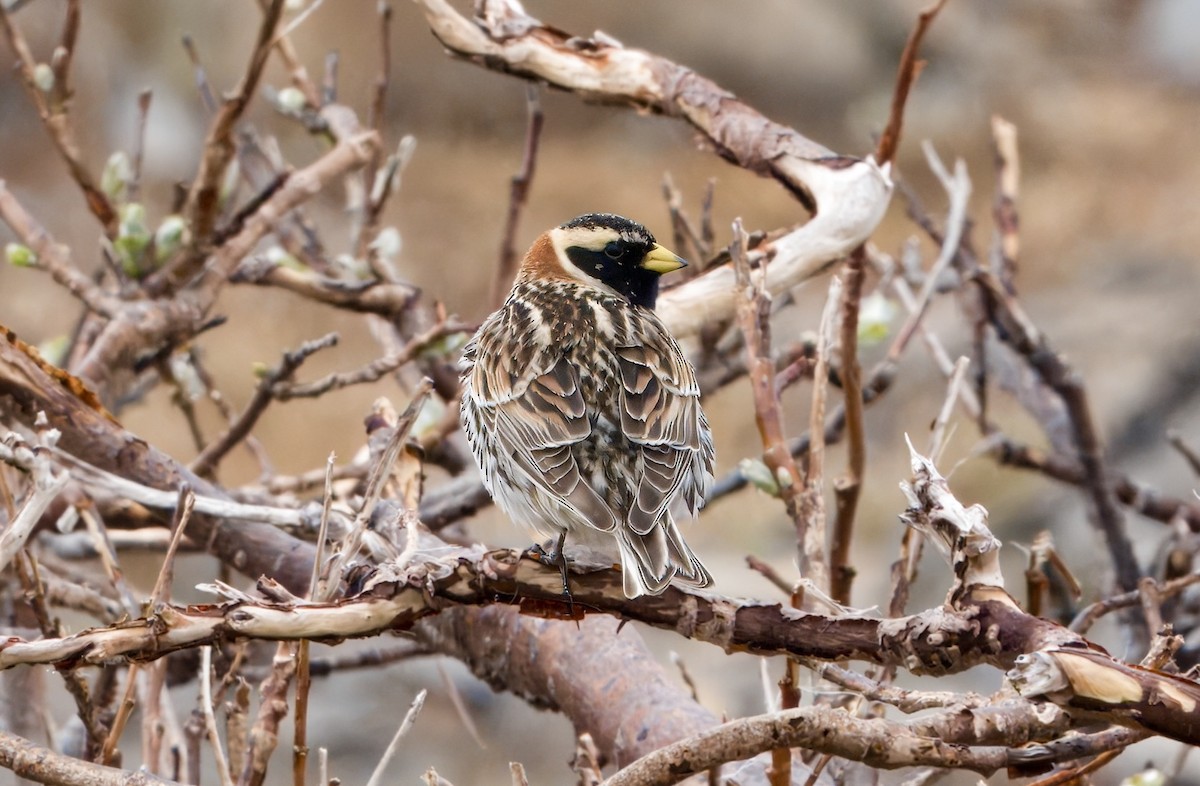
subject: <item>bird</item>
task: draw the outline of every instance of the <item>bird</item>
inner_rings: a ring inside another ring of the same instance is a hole
[[[460,421],[486,488],[507,516],[545,538],[556,539],[556,558],[562,571],[564,595],[570,597],[564,548],[568,533],[574,541],[619,555],[625,596],[660,595],[672,581],[700,589],[712,583],[712,576],[685,541],[676,522],[696,517],[712,481],[715,450],[710,427],[702,409],[695,370],[654,309],[661,275],[686,266],[684,259],[660,245],[642,224],[614,214],[590,212],[543,233],[525,254],[506,302],[483,322],[463,349]]]

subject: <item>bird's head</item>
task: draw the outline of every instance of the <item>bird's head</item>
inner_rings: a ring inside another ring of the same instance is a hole
[[[530,249],[523,264],[523,276],[575,279],[623,297],[633,304],[653,309],[658,293],[658,280],[660,275],[686,266],[685,261],[656,242],[652,234],[643,226],[626,218],[611,214],[585,214],[549,231]]]

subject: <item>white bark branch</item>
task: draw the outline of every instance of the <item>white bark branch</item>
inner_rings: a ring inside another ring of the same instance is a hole
[[[811,220],[799,228],[754,250],[752,258],[767,260],[766,287],[775,296],[812,277],[865,241],[882,219],[893,190],[888,166],[880,167],[872,160],[840,156],[787,127],[774,123],[713,82],[670,60],[599,37],[592,41],[571,37],[532,18],[512,0],[492,0],[484,4],[483,19],[472,20],[460,14],[445,0],[415,0],[424,7],[426,19],[436,37],[454,53],[492,69],[547,82],[592,100],[621,103],[684,119],[706,137],[721,156],[742,167],[776,179],[816,213]],[[661,295],[657,309],[676,337],[691,336],[706,325],[730,319],[734,312],[735,273],[728,263]]]

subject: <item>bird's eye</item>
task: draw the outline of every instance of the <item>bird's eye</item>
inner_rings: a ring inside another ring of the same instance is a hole
[[[605,247],[603,252],[609,259],[619,259],[623,254],[623,247],[618,242],[614,241],[608,243]]]

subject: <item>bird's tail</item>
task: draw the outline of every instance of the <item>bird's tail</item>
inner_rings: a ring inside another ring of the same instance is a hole
[[[623,587],[626,597],[633,598],[646,594],[660,594],[672,581],[698,588],[707,587],[712,581],[712,577],[698,558],[685,542],[672,516],[668,514],[646,534],[639,534],[627,526],[618,525],[614,531],[620,552],[623,574]]]

